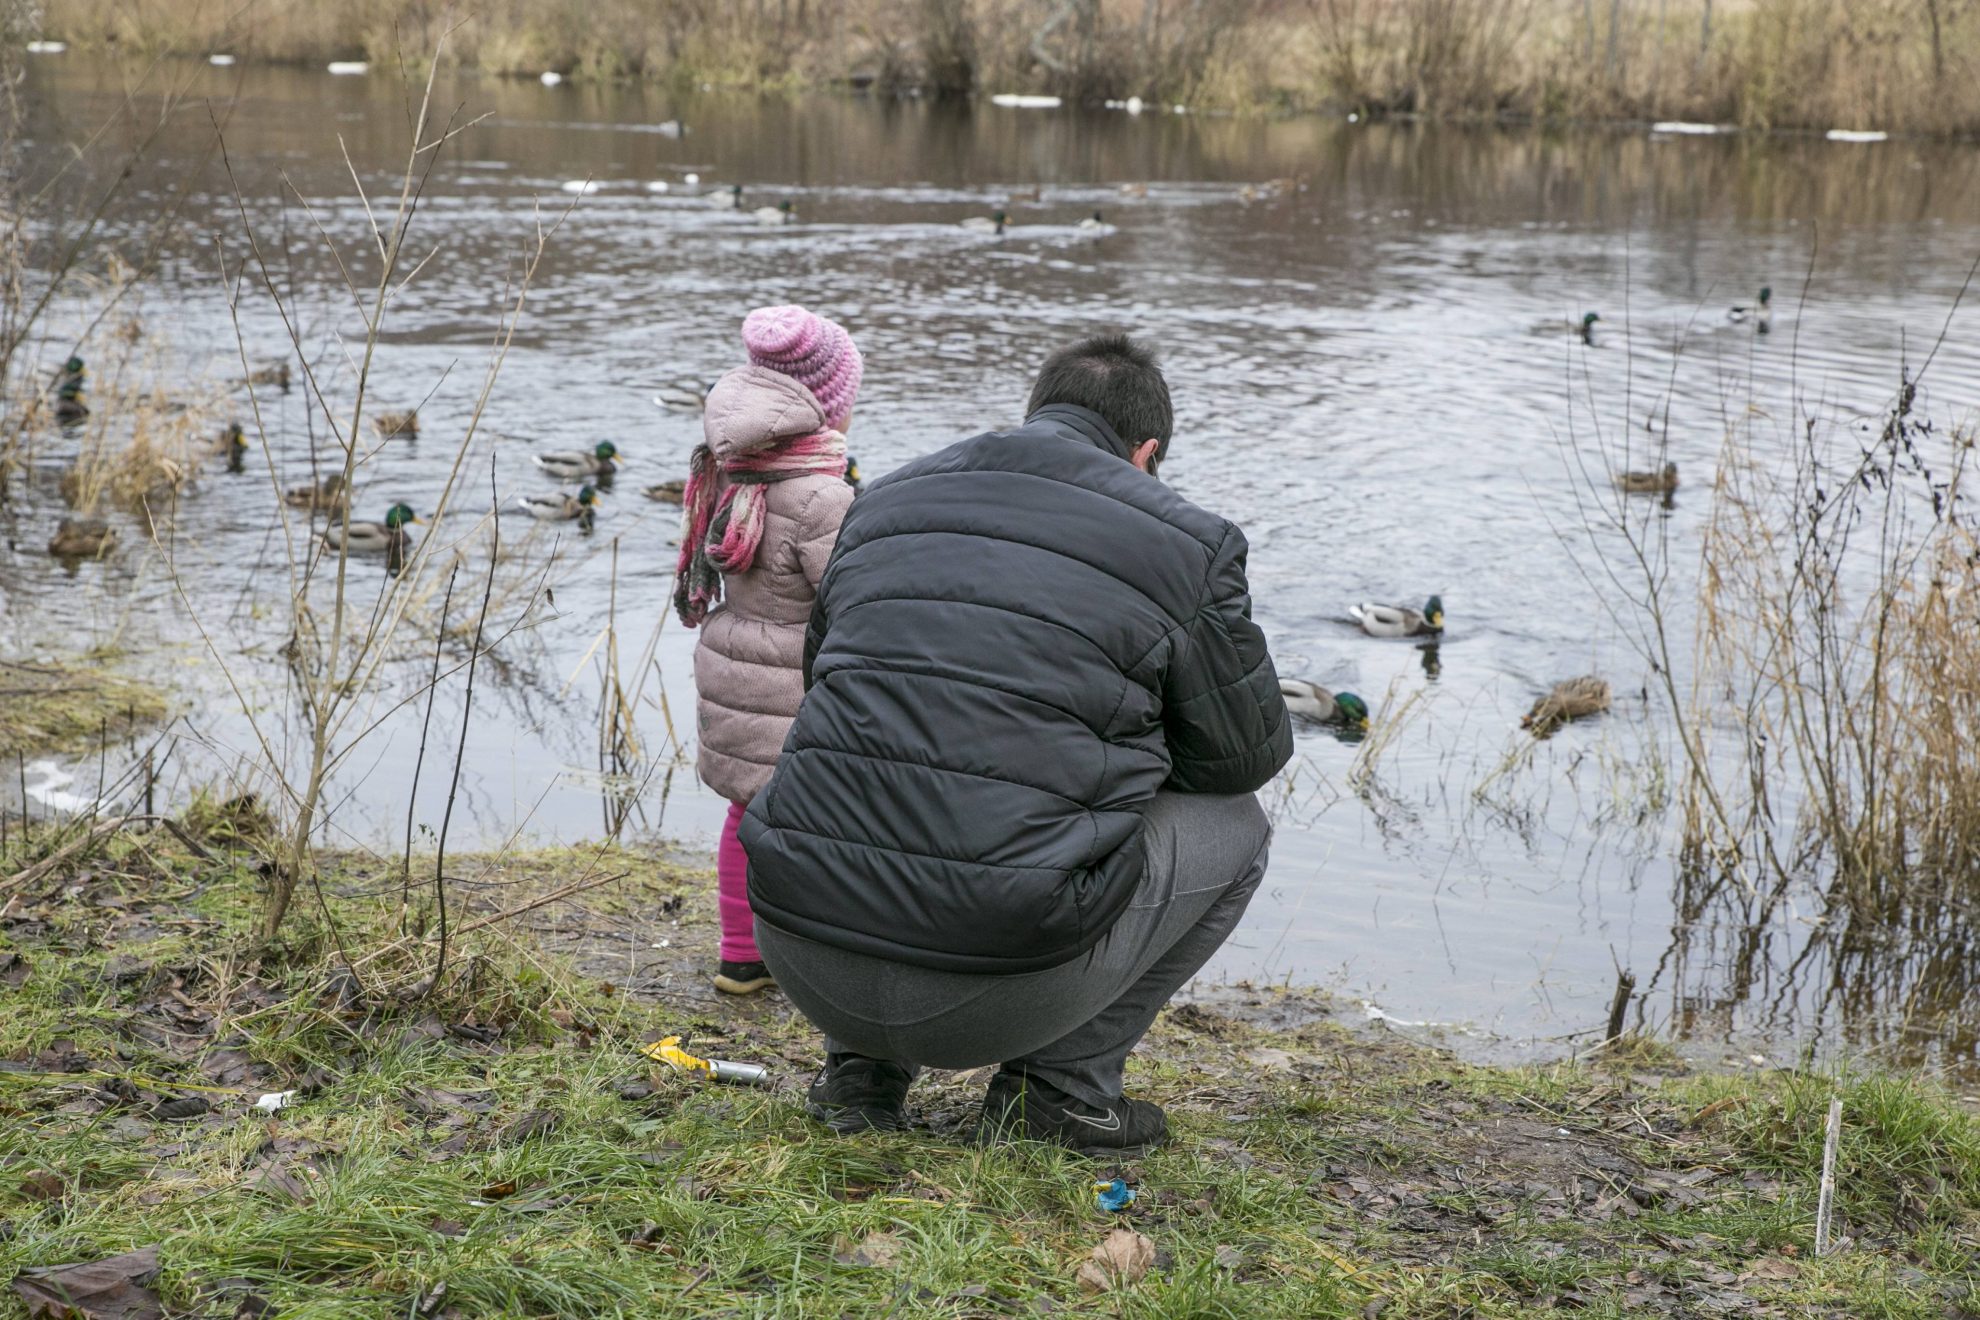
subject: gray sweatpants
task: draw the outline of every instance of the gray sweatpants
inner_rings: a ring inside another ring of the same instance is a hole
[[[1098,945],[1070,963],[1037,972],[1007,975],[939,971],[834,948],[756,923],[757,945],[785,993],[826,1036],[826,1049],[918,1066],[964,1069],[1005,1063],[1092,1105],[1109,1106],[1121,1097],[1125,1059],[1172,995],[1195,975],[1235,928],[1264,874],[1271,827],[1253,795],[1213,796],[1163,792],[1149,806],[1142,825],[1147,869],[1130,905]]]

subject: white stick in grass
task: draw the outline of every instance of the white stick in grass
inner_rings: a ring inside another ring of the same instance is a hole
[[[1813,1253],[1818,1257],[1828,1254],[1831,1249],[1830,1230],[1835,1188],[1835,1164],[1841,1128],[1842,1102],[1840,1098],[1833,1098],[1828,1111]]]

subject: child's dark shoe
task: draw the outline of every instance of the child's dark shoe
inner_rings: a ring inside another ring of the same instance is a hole
[[[736,962],[724,960],[720,964],[713,984],[717,990],[732,995],[750,995],[775,985],[775,978],[763,961]]]

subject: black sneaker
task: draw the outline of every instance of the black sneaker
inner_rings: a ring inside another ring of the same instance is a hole
[[[747,995],[756,993],[775,984],[774,976],[763,961],[737,962],[721,961],[713,983],[717,990],[732,995]]]
[[[1140,1155],[1160,1144],[1167,1134],[1166,1116],[1160,1105],[1124,1097],[1110,1106],[1095,1108],[1040,1080],[1018,1072],[1000,1071],[987,1088],[978,1135],[981,1142],[1028,1139],[1058,1143],[1091,1158]]]
[[[870,1131],[893,1131],[906,1127],[903,1105],[914,1075],[898,1063],[848,1054],[831,1055],[808,1090],[806,1110],[810,1116],[842,1134]]]

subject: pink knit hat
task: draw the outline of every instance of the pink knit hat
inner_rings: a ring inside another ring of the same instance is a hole
[[[833,428],[842,430],[848,423],[863,374],[863,360],[846,329],[795,304],[757,309],[749,314],[743,323],[742,338],[752,364],[789,376],[812,391]]]

